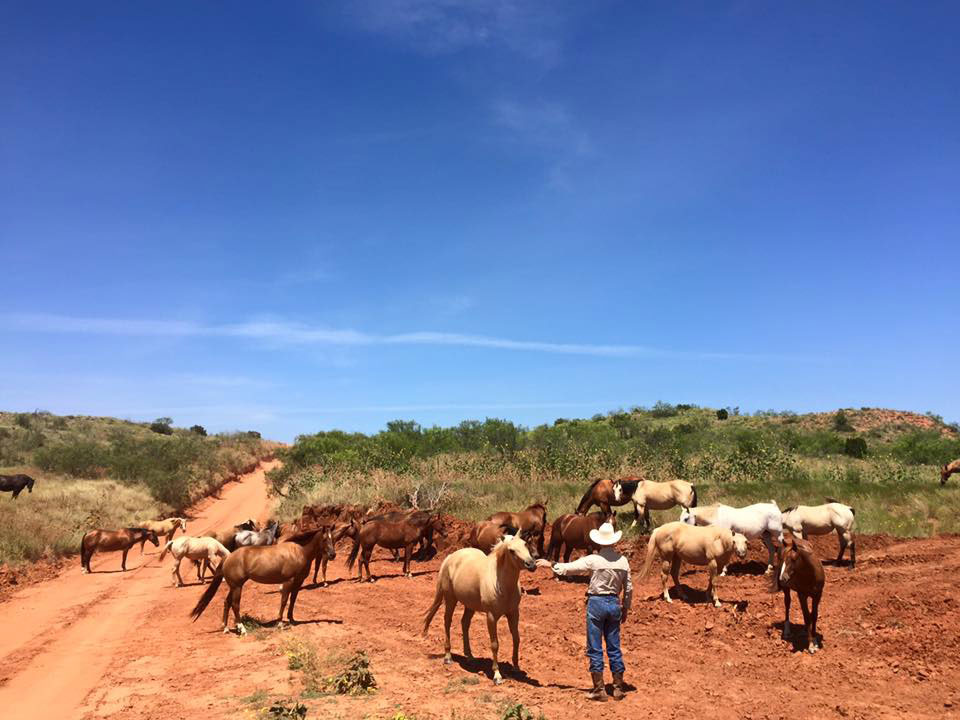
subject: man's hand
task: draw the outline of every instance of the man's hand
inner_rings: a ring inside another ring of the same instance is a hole
[[[629,609],[623,609],[621,613],[621,623],[625,622],[627,618],[629,613]]]
[[[551,568],[553,564],[551,561],[542,558],[536,560],[536,566],[539,567]]]

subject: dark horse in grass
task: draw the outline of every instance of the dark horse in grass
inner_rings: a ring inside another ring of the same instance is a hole
[[[158,535],[153,531],[144,528],[132,527],[119,530],[91,530],[84,534],[81,543],[81,562],[83,573],[91,573],[90,564],[91,558],[96,551],[123,551],[121,569],[126,570],[125,564],[129,550],[136,544],[145,540],[149,541],[155,546],[159,545]]]
[[[12,475],[0,475],[0,491],[12,492],[12,499],[16,499],[21,492],[25,487],[31,494],[35,481],[33,478],[24,474],[16,474]]]

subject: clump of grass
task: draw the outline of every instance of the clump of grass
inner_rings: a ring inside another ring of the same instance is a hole
[[[301,672],[305,695],[318,695],[323,691],[325,682],[322,673],[322,669],[317,648],[312,642],[294,636],[286,641],[284,647],[284,652],[288,660],[288,669]]]
[[[308,709],[306,705],[298,702],[291,705],[279,700],[271,706],[267,711],[267,718],[286,719],[301,719],[307,716]]]
[[[325,688],[338,694],[355,695],[361,695],[374,692],[377,686],[376,680],[370,668],[370,662],[365,652],[359,651],[349,658],[340,673],[326,679]]]
[[[532,711],[521,703],[511,703],[506,705],[501,716],[501,720],[546,720],[542,712],[535,716]]]

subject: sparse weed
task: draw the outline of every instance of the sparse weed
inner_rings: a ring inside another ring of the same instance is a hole
[[[375,691],[377,686],[376,680],[370,669],[370,662],[364,651],[359,651],[348,659],[344,668],[334,676],[327,678],[324,684],[326,689],[338,694],[359,695],[367,694]]]

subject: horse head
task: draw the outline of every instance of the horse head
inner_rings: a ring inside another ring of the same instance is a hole
[[[614,481],[612,486],[613,492],[613,498],[615,503],[620,503],[623,496],[623,485],[622,481],[618,479],[619,480]]]
[[[439,514],[431,518],[428,526],[438,533],[441,537],[446,538],[447,534],[441,515]]]
[[[947,464],[944,464],[940,470],[941,480],[941,485],[945,485],[951,473]]]
[[[684,508],[680,514],[679,521],[684,523],[688,525],[696,525],[696,521],[694,513],[688,508]]]
[[[185,518],[178,518],[179,524],[179,528],[185,533],[187,529],[187,525],[186,520]]]
[[[157,548],[159,544],[159,540],[156,531],[151,530],[146,531],[146,538]]]
[[[746,557],[748,548],[748,542],[746,537],[739,533],[733,533],[732,535],[734,552],[739,560],[743,561]]]
[[[333,526],[324,526],[321,532],[324,534],[324,542],[328,560],[334,560],[336,556],[335,542],[333,530]]]
[[[813,549],[808,541],[796,538],[791,531],[785,531],[783,539],[783,551],[781,568],[779,579],[781,585],[788,584],[793,576],[802,565],[811,563]]]
[[[32,493],[32,489],[34,485],[35,481],[32,477],[28,476],[24,476],[26,479],[28,493]]]
[[[524,567],[528,570],[532,571],[536,569],[536,564],[534,559],[529,550],[525,541],[519,537],[507,535],[495,545],[490,553],[500,558],[508,558],[511,562]]]

